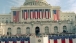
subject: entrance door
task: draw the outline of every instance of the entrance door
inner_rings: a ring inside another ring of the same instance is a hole
[[[40,29],[41,28],[37,27],[35,29],[35,34],[38,35],[40,31]]]

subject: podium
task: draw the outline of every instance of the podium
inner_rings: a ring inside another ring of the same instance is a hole
[[[35,36],[31,36],[30,39],[30,43],[48,43],[48,36],[44,35],[46,36],[37,36],[39,37]]]

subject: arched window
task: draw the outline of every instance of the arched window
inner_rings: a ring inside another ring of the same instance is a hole
[[[17,34],[21,34],[21,28],[19,26],[17,29]]]
[[[74,26],[73,31],[73,33],[76,33],[76,26]]]
[[[67,27],[65,26],[63,26],[63,32],[66,33],[67,31]]]
[[[58,33],[58,27],[56,25],[54,28],[54,33]]]
[[[8,23],[8,20],[6,20],[6,23]]]
[[[73,30],[73,33],[75,33],[76,31],[75,27]]]
[[[11,28],[8,28],[7,31],[7,35],[11,35]]]
[[[27,27],[26,30],[26,34],[30,34],[30,27]]]
[[[45,33],[48,34],[49,32],[49,27],[47,25],[45,28]]]

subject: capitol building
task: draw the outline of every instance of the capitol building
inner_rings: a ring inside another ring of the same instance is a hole
[[[0,14],[0,35],[20,35],[33,34],[37,34],[35,35],[40,34],[51,34],[66,33],[76,33],[76,14],[73,12],[65,12],[61,11],[61,7],[59,6],[52,6],[45,1],[47,0],[26,0],[22,6],[18,7],[13,7],[11,8],[11,12],[8,14]]]

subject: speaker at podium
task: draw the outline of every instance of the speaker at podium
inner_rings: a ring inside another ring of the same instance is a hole
[[[34,36],[30,37],[30,43],[48,43],[48,36],[43,36],[33,37]]]

